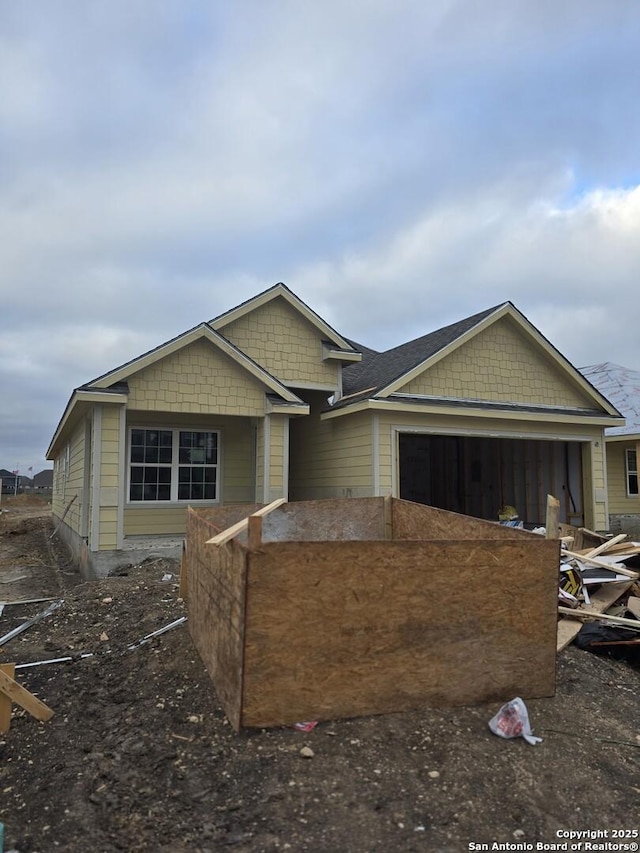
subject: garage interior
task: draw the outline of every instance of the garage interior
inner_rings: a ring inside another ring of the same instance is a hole
[[[584,526],[582,451],[580,442],[438,435],[415,433],[398,433],[399,496],[404,499],[488,520],[497,520],[500,509],[506,505],[514,506],[528,529],[545,524],[547,495],[552,494],[560,500],[560,522],[579,526]]]

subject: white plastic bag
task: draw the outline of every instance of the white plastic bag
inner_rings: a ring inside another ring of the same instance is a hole
[[[517,697],[501,707],[497,713],[489,722],[489,726],[492,732],[498,736],[505,738],[512,738],[522,736],[530,744],[534,745],[542,741],[542,738],[533,735],[531,729],[528,713],[525,703],[521,698]]]

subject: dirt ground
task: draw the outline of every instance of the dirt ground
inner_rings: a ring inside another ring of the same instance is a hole
[[[233,733],[184,624],[145,644],[136,641],[186,614],[178,593],[177,562],[152,560],[100,581],[82,583],[55,537],[47,504],[3,500],[0,518],[0,597],[3,601],[39,597],[65,600],[59,610],[0,647],[0,663],[25,663],[67,656],[72,661],[19,669],[15,678],[56,712],[48,722],[39,722],[15,705],[10,729],[0,740],[0,787],[6,851],[79,853],[212,851],[308,851],[332,853],[407,851],[464,851],[509,842],[503,849],[535,849],[567,841],[558,831],[607,830],[610,843],[637,844],[637,839],[613,837],[619,830],[637,831],[640,795],[640,672],[629,665],[570,647],[558,657],[556,698],[526,701],[534,733],[544,738],[540,745],[495,737],[486,725],[499,705],[460,707],[322,723],[308,733],[288,728]],[[0,622],[0,637],[44,609],[49,602],[5,606]]]

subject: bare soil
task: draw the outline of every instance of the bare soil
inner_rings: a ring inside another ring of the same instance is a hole
[[[557,844],[559,830],[609,830],[637,830],[640,787],[640,672],[626,664],[570,647],[558,657],[556,698],[527,701],[532,727],[544,742],[532,747],[521,738],[506,741],[491,734],[487,724],[499,706],[460,707],[323,723],[307,733],[288,728],[233,733],[184,625],[141,645],[138,640],[185,614],[185,605],[178,597],[178,564],[170,560],[154,560],[124,569],[117,577],[83,583],[53,533],[49,506],[3,501],[0,524],[0,599],[50,597],[65,599],[59,610],[0,647],[0,663],[25,663],[67,656],[72,661],[19,669],[15,678],[56,712],[47,723],[38,722],[15,704],[10,731],[0,738],[0,786],[6,850],[25,852],[109,853],[113,851],[306,851],[369,853],[375,851],[465,851],[474,843]],[[6,606],[0,621],[0,637],[48,606],[46,602]]]

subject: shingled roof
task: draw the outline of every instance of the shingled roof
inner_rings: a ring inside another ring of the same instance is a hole
[[[379,353],[357,344],[358,349],[363,353],[362,362],[343,368],[343,395],[351,397],[362,394],[370,397],[456,340],[505,304],[503,303],[386,351]]]

